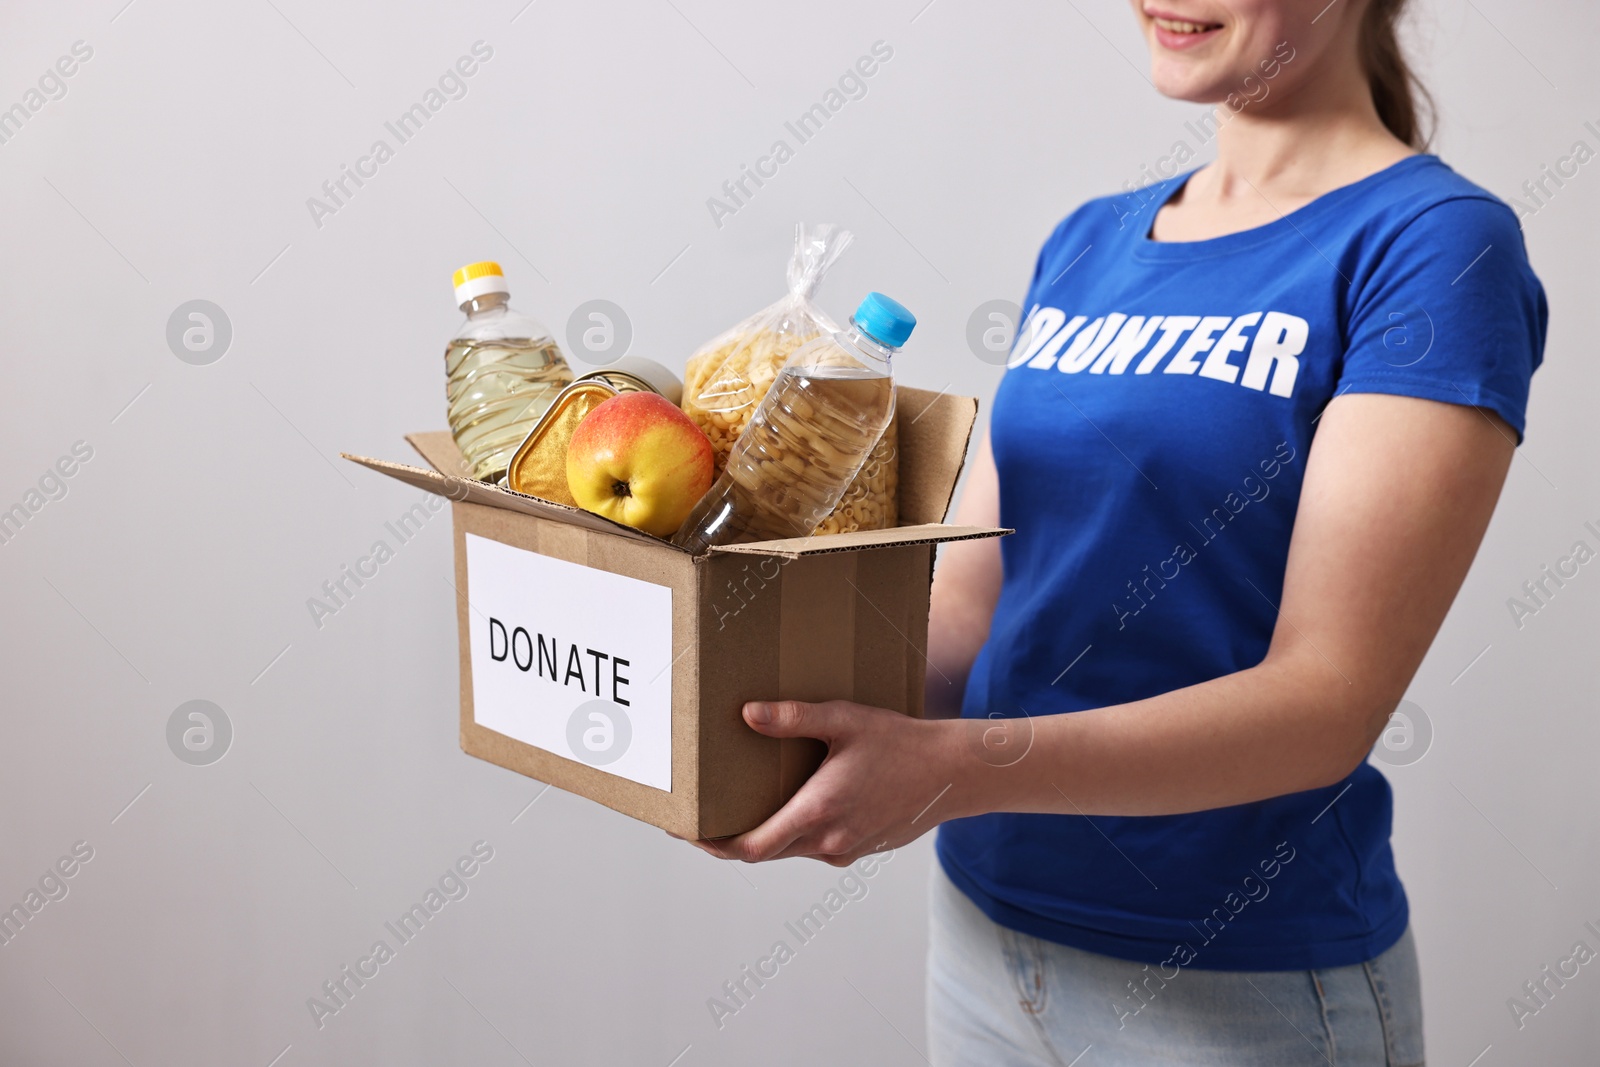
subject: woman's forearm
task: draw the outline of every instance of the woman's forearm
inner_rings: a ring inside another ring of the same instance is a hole
[[[950,800],[964,815],[995,811],[1103,815],[1174,814],[1229,806],[1328,785],[1345,777],[1366,755],[1398,698],[1356,688],[1309,650],[1272,657],[1257,667],[1137,702],[1067,714],[1003,720],[968,720],[955,725],[946,741],[955,771]]]
[[[948,718],[960,715],[968,675],[987,638],[1001,588],[1003,573],[1000,545],[992,538],[942,545],[931,594],[924,714],[929,718]],[[955,516],[958,524],[993,527],[1000,523],[998,475],[987,435],[983,438]]]
[[[929,640],[925,678],[924,715],[928,718],[952,718],[960,715],[968,676],[988,634],[992,605],[953,589],[942,569],[935,582],[934,602],[930,618]]]

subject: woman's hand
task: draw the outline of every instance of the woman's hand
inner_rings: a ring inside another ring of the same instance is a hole
[[[971,813],[957,808],[970,800],[957,772],[974,761],[964,756],[960,721],[925,721],[883,709],[841,700],[815,704],[785,701],[744,705],[744,720],[759,733],[778,738],[810,737],[825,741],[830,751],[821,766],[782,809],[757,828],[730,838],[694,843],[715,857],[752,862],[807,855],[840,868],[867,854],[906,845],[945,819]]]

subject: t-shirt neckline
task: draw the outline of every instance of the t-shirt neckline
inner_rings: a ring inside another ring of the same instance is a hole
[[[1204,259],[1231,254],[1258,246],[1287,234],[1304,237],[1302,225],[1347,201],[1351,197],[1384,183],[1415,166],[1438,163],[1438,157],[1427,152],[1409,156],[1352,183],[1333,189],[1291,212],[1260,226],[1216,237],[1193,241],[1158,241],[1148,236],[1156,215],[1187,183],[1200,168],[1175,176],[1153,204],[1154,208],[1148,224],[1139,231],[1134,250],[1135,258],[1142,260],[1173,261]]]

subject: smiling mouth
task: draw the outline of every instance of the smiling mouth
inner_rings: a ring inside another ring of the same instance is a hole
[[[1221,23],[1201,23],[1184,20],[1162,17],[1152,17],[1153,23],[1159,28],[1169,33],[1187,35],[1197,35],[1207,33],[1221,28]]]

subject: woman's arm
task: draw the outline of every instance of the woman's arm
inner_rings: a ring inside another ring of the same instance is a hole
[[[973,793],[994,810],[1056,811],[1136,815],[1193,811],[1247,802],[1336,783],[1364,760],[1428,650],[1470,566],[1492,513],[1514,451],[1515,436],[1499,417],[1478,409],[1404,397],[1362,394],[1338,398],[1327,408],[1311,450],[1288,558],[1281,609],[1267,655],[1257,667],[1150,699],[1037,722],[1037,760],[1009,775],[990,775]],[[1071,796],[1050,801],[1054,783]]]
[[[1001,589],[1002,565],[998,538],[950,543],[942,548],[932,588],[925,694],[925,714],[930,718],[952,718],[960,714],[967,676],[986,639]],[[956,515],[957,524],[994,528],[999,525],[999,482],[989,438],[985,435],[968,477]]]
[[[992,729],[994,722],[923,721],[846,702],[747,704],[746,721],[770,736],[811,736],[829,742],[829,758],[782,810],[757,829],[718,844],[721,853],[748,861],[809,854],[836,864],[913,839],[944,819],[998,811],[1134,815],[1178,813],[1237,804],[1336,783],[1363,760],[1426,653],[1477,551],[1514,451],[1514,436],[1502,420],[1483,410],[1397,396],[1361,394],[1337,398],[1327,408],[1312,447],[1288,558],[1281,611],[1268,653],[1257,667],[1134,703],[1014,722],[1033,733],[1025,757],[1002,767],[990,758],[973,727]]]

